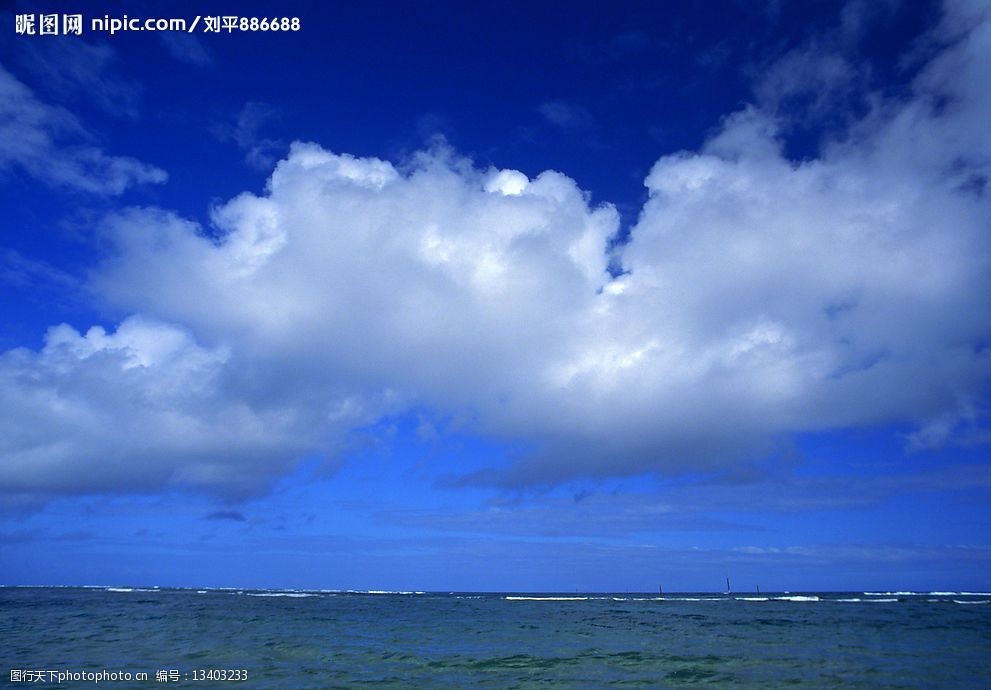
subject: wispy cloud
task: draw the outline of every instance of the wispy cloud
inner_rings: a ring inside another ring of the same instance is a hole
[[[135,184],[164,182],[168,177],[163,170],[130,157],[109,155],[93,143],[94,137],[68,110],[42,102],[31,90],[0,66],[0,170],[18,169],[48,184],[90,193],[116,195]]]
[[[195,35],[183,32],[165,31],[156,34],[168,53],[177,61],[200,67],[205,67],[213,64],[213,59],[201,40]]]
[[[730,483],[707,480],[683,481],[647,490],[632,490],[606,486],[584,488],[571,497],[541,493],[509,501],[495,498],[482,508],[433,510],[392,507],[378,510],[377,517],[385,523],[469,535],[538,535],[548,537],[622,537],[684,533],[731,532],[761,534],[768,515],[785,516],[869,508],[897,496],[916,496],[947,491],[971,491],[983,495],[991,490],[991,473],[981,465],[955,465],[935,470],[856,476],[842,473],[808,477],[779,472],[747,481]]]
[[[281,155],[287,148],[285,142],[278,139],[266,137],[261,134],[266,125],[279,117],[279,109],[265,103],[249,101],[240,110],[233,124],[221,124],[214,127],[214,134],[222,141],[232,141],[244,152],[246,163],[257,169],[270,169],[275,162],[277,155]]]
[[[30,76],[32,85],[46,97],[64,105],[86,101],[90,102],[107,115],[114,117],[124,116],[134,119],[138,117],[140,85],[119,75],[117,68],[117,53],[109,43],[90,43],[82,39],[56,40],[46,41],[27,41],[19,43],[19,50],[14,54],[23,73]]]
[[[379,512],[378,518],[388,524],[472,535],[505,535],[571,538],[578,537],[611,537],[678,532],[706,533],[711,532],[759,532],[764,528],[735,522],[700,512],[681,511],[662,497],[653,496],[648,499],[622,495],[599,495],[578,503],[564,499],[545,500],[525,505],[501,505],[497,503],[486,508],[467,511],[399,509]]]
[[[213,521],[222,521],[245,522],[246,520],[245,516],[239,511],[226,510],[222,511],[216,511],[207,515],[205,519]]]
[[[590,112],[582,106],[558,100],[550,100],[542,103],[538,108],[540,115],[549,123],[562,129],[574,131],[588,131],[594,127],[594,120]]]
[[[9,285],[37,290],[42,290],[52,288],[77,288],[81,285],[79,279],[45,262],[29,258],[14,250],[0,248],[0,282]]]

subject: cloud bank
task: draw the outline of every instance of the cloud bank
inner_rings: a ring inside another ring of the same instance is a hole
[[[307,436],[301,434],[293,411],[274,408],[252,409],[226,390],[227,351],[200,347],[184,330],[131,316],[111,334],[96,326],[83,335],[65,324],[49,330],[44,348],[38,353],[22,349],[7,351],[0,361],[0,487],[20,501],[38,500],[48,493],[90,492],[107,490],[150,491],[167,485],[215,489],[234,495],[250,493],[280,464],[284,467],[306,450]]]
[[[297,143],[275,169],[263,194],[245,193],[215,208],[209,229],[158,209],[137,208],[109,217],[103,230],[113,253],[92,273],[91,287],[105,305],[129,317],[112,333],[54,327],[42,352],[12,351],[1,356],[0,488],[18,494],[194,486],[236,494],[263,486],[305,454],[332,453],[342,434],[403,410],[425,411],[439,421],[510,443],[517,451],[506,465],[463,476],[461,481],[512,486],[540,485],[576,478],[723,470],[767,457],[791,437],[804,432],[895,424],[916,428],[915,442],[925,445],[982,438],[991,361],[991,206],[989,202],[991,21],[981,6],[957,3],[929,38],[944,47],[918,74],[906,99],[873,98],[870,111],[808,161],[792,162],[782,154],[781,122],[771,110],[752,105],[729,115],[701,150],[662,157],[644,182],[650,195],[625,245],[606,253],[620,220],[612,205],[594,205],[573,179],[552,170],[530,178],[515,170],[480,169],[444,146],[424,151],[403,165],[329,152],[315,144]],[[774,82],[794,92],[793,58],[760,87],[766,102]],[[607,270],[612,259],[625,269],[617,278]]]

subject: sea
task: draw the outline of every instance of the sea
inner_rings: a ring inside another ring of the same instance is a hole
[[[739,594],[688,593],[657,596],[639,594],[382,592],[102,587],[0,587],[0,682],[9,687],[202,688],[252,689],[341,688],[698,688],[991,688],[991,592],[822,592]]]

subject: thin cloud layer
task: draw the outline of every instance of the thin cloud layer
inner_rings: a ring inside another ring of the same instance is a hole
[[[314,144],[297,143],[275,169],[263,194],[245,193],[214,209],[211,229],[158,209],[132,209],[108,219],[104,231],[113,253],[92,275],[93,292],[121,314],[138,313],[112,334],[54,329],[43,352],[14,351],[0,359],[6,423],[16,432],[0,453],[0,485],[9,492],[92,491],[190,484],[232,493],[264,485],[305,454],[334,451],[333,439],[389,414],[412,409],[513,446],[510,462],[459,478],[464,482],[526,487],[584,477],[724,470],[765,458],[796,433],[893,424],[912,426],[927,443],[980,437],[991,364],[991,208],[986,188],[991,158],[985,123],[991,120],[991,20],[972,6],[954,4],[932,38],[949,45],[918,74],[910,97],[894,102],[876,96],[873,109],[812,160],[797,163],[784,157],[775,113],[752,106],[730,115],[701,150],[661,157],[645,181],[650,196],[626,243],[610,257],[606,247],[620,226],[614,207],[593,205],[575,181],[553,170],[530,179],[516,170],[483,170],[444,147],[422,152],[405,165],[332,153]],[[776,79],[791,93],[797,88],[788,70],[801,62],[784,63]],[[623,265],[619,278],[607,271],[610,259]]]

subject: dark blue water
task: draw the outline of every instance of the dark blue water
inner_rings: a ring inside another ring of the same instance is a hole
[[[11,680],[11,672],[115,672],[132,674],[132,681],[63,681],[60,687],[178,687],[259,689],[383,687],[594,688],[608,687],[991,688],[991,596],[965,594],[847,593],[787,595],[673,595],[662,599],[643,595],[528,595],[483,594],[378,594],[329,592],[76,588],[0,588],[0,674],[9,687],[51,687],[56,677],[45,675],[45,683]],[[226,670],[229,678],[247,673],[247,680],[196,680],[211,670]],[[156,671],[173,671],[172,682],[156,682]]]

